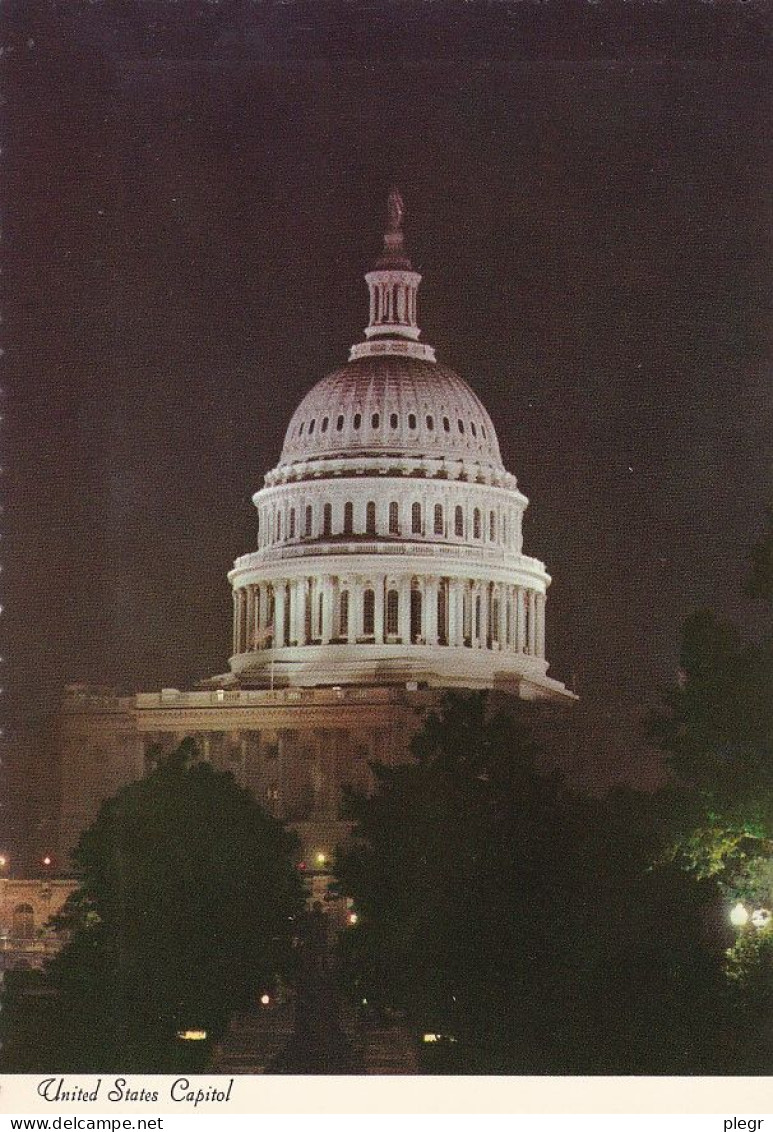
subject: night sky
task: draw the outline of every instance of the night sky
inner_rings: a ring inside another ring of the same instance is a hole
[[[231,638],[230,564],[255,543],[254,492],[278,459],[285,428],[302,394],[345,357],[368,319],[364,272],[379,248],[386,193],[396,183],[405,197],[408,248],[424,279],[419,295],[422,338],[469,381],[493,416],[506,465],[529,498],[524,549],[543,559],[554,578],[547,605],[550,672],[578,689],[576,774],[589,782],[652,783],[656,762],[640,738],[641,719],[676,672],[681,622],[689,610],[705,604],[753,629],[755,613],[740,596],[748,549],[761,532],[770,486],[770,169],[765,126],[771,112],[770,69],[763,61],[764,10],[750,5],[472,6],[77,3],[67,4],[5,6],[4,308],[6,358],[3,600],[6,716],[11,731],[52,711],[65,683],[87,681],[130,689],[178,688],[225,669]]]

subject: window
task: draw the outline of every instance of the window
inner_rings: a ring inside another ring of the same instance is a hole
[[[349,616],[349,596],[348,591],[343,591],[340,596],[339,615],[339,635],[344,636],[348,635]]]
[[[329,421],[329,417],[324,417],[321,424],[321,430],[324,434],[327,430]]]
[[[363,636],[373,636],[375,631],[375,594],[373,589],[367,588],[363,594]]]
[[[290,508],[289,525],[289,538],[295,538],[296,516],[295,508]]]
[[[313,434],[315,426],[315,419],[312,419],[309,425],[309,427],[308,431],[309,435]]]
[[[412,506],[411,515],[411,531],[415,534],[422,534],[422,523],[421,504],[415,501]]]
[[[346,502],[344,508],[344,534],[353,534],[353,502]]]
[[[426,417],[426,424],[428,431],[434,431],[434,418],[428,414]]]
[[[464,423],[461,419],[458,419],[458,429],[461,434],[463,434],[465,430]]]
[[[355,430],[360,430],[362,418],[360,413],[355,413],[353,420],[353,426]]]
[[[389,503],[389,534],[399,534],[399,507],[397,502],[395,501]]]
[[[393,412],[390,416],[390,427],[393,429],[397,429],[398,425],[398,414]]]
[[[397,589],[390,589],[387,594],[386,609],[386,633],[392,636],[396,636],[399,631],[399,597]]]
[[[281,512],[278,512],[276,518],[276,537],[277,541],[281,540],[282,534],[282,517]]]
[[[495,541],[496,535],[496,519],[495,512],[491,510],[489,518],[489,541]]]
[[[476,426],[474,422],[470,422],[470,426],[473,437],[477,437],[477,431]]]
[[[443,534],[443,506],[437,503],[434,508],[434,533],[441,535]]]
[[[443,427],[445,432],[450,432],[450,422],[448,417],[444,415],[443,420]]]
[[[376,430],[379,426],[380,420],[380,416],[377,412],[372,414],[371,421],[371,427]]]
[[[329,503],[325,503],[323,510],[323,535],[331,535],[332,531],[332,505]]]
[[[31,939],[34,935],[34,911],[31,905],[24,903],[16,906],[13,911],[12,918],[12,935],[17,938],[22,939]]]
[[[305,422],[301,422],[298,433],[299,436],[303,434],[304,429],[305,425]]]
[[[464,527],[463,510],[461,506],[457,505],[455,509],[455,535],[458,537],[463,537],[464,531]]]
[[[342,414],[337,417],[336,430],[340,432],[343,430],[344,422],[344,417]]]
[[[481,539],[481,514],[479,509],[475,507],[473,514],[473,538],[477,539]]]
[[[442,580],[438,589],[437,600],[437,610],[438,640],[441,645],[448,645],[447,612],[446,582]]]
[[[310,537],[312,533],[312,526],[313,514],[311,505],[307,505],[305,509],[305,528],[304,532],[306,537]]]
[[[371,501],[367,503],[366,510],[366,533],[371,534],[376,534],[376,506],[375,502]]]
[[[484,425],[480,426],[483,438],[486,439],[487,433],[486,435],[486,430]]]
[[[417,419],[415,414],[411,413],[408,417],[408,425],[411,430],[415,430],[417,426]]]

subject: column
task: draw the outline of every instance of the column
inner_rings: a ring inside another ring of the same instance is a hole
[[[399,634],[403,644],[410,643],[410,616],[411,594],[411,581],[410,577],[404,577],[399,579],[398,589],[399,595]]]
[[[499,615],[498,634],[500,651],[507,651],[507,613],[508,591],[509,588],[505,583],[498,584]]]
[[[537,594],[537,656],[543,659],[545,658],[545,618],[546,596],[543,594]]]
[[[528,653],[533,656],[536,655],[536,592],[533,590],[528,590],[528,607],[529,611],[528,620]]]
[[[374,582],[374,591],[375,595],[374,610],[374,620],[375,644],[383,644],[385,635],[385,577],[377,577]]]
[[[486,650],[489,646],[489,639],[490,587],[488,582],[483,582],[480,587],[481,605],[480,632],[480,647]],[[485,511],[483,515],[488,515]]]
[[[425,641],[428,645],[438,646],[438,599],[439,579],[435,577],[425,578],[422,611],[422,628]]]
[[[246,589],[246,614],[245,651],[251,651],[254,647],[254,632],[253,628],[254,614],[254,587],[249,585]]]
[[[462,643],[462,621],[463,617],[462,602],[462,585],[459,579],[449,579],[448,608],[449,625],[448,630],[449,645],[453,647],[460,647]]]
[[[232,593],[233,613],[232,650],[232,655],[238,654],[238,625],[239,621],[238,614],[238,591],[234,589]]]
[[[516,589],[516,603],[517,617],[516,615],[517,626],[516,630],[517,636],[517,651],[523,654],[526,650],[525,619],[525,597],[523,588],[519,586]]]
[[[275,582],[274,593],[275,600],[274,617],[274,647],[281,648],[285,646],[285,614],[286,592],[286,582],[283,580],[279,580]]]
[[[348,587],[349,598],[348,599],[348,627],[347,640],[349,644],[354,644],[359,631],[358,619],[360,603],[358,599],[358,591],[359,585],[355,579],[352,579]]]
[[[333,588],[332,579],[328,577],[324,577],[321,581],[322,593],[322,612],[321,641],[322,645],[329,644],[332,636],[333,626]]]

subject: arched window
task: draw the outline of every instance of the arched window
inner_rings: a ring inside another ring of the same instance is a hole
[[[434,418],[430,415],[426,415],[426,426],[429,431],[434,431]]]
[[[323,534],[329,536],[332,532],[332,505],[329,503],[325,503],[323,510]]]
[[[390,416],[390,426],[393,430],[398,428],[398,414],[393,412]]]
[[[363,594],[363,636],[373,636],[375,632],[375,594],[373,589],[367,588]]]
[[[476,426],[474,422],[470,422],[470,426],[473,437],[477,437],[477,431]]]
[[[371,423],[371,427],[376,430],[379,426],[380,420],[380,416],[378,412],[372,414]]]
[[[421,534],[422,530],[422,523],[421,504],[418,502],[414,502],[411,511],[411,529],[413,534]]]
[[[313,513],[311,505],[307,505],[305,509],[305,528],[304,533],[306,537],[310,537],[312,533],[312,529]]]
[[[295,538],[296,517],[296,513],[295,508],[290,508],[289,525],[289,538]]]
[[[360,413],[355,413],[353,419],[353,427],[355,430],[359,430],[361,426],[361,422],[362,418]]]
[[[489,517],[489,540],[493,542],[496,537],[496,519],[495,512],[492,510]]]
[[[323,418],[321,425],[321,430],[324,434],[327,431],[329,420],[327,416]]]
[[[473,514],[473,536],[476,540],[481,538],[481,514],[479,509],[475,507]]]
[[[12,935],[19,939],[31,939],[34,935],[34,911],[31,905],[24,903],[16,906],[13,911],[12,918]]]
[[[412,413],[408,415],[408,425],[410,430],[415,430],[417,426],[417,419],[415,414]]]
[[[298,434],[299,436],[303,434],[304,429],[305,425],[305,422],[301,422],[300,426],[299,427]]]
[[[339,616],[339,635],[344,636],[348,635],[349,621],[349,592],[345,590],[340,593]]]
[[[464,523],[463,510],[461,506],[457,505],[455,509],[455,535],[458,537],[463,537],[464,531]]]
[[[366,533],[371,534],[376,534],[376,506],[375,502],[371,501],[366,504]]]
[[[461,434],[463,434],[465,430],[464,423],[461,419],[458,419],[458,429]]]
[[[386,607],[386,634],[392,636],[396,636],[399,631],[399,597],[397,589],[390,589],[387,594]]]
[[[443,427],[445,432],[450,432],[450,422],[448,417],[444,416],[443,419]]]
[[[353,502],[346,502],[344,508],[344,534],[353,534]]]
[[[399,522],[399,505],[395,500],[389,503],[389,534],[399,534],[400,529]]]
[[[443,506],[437,503],[434,508],[434,534],[443,535],[444,526],[443,521]]]
[[[412,643],[417,643],[422,635],[422,595],[420,591],[415,588],[411,590],[410,603],[410,634]]]
[[[337,418],[336,426],[336,430],[340,432],[343,430],[344,424],[344,415],[340,414]]]
[[[312,419],[309,425],[309,427],[308,431],[309,435],[313,434],[315,426],[315,419]]]

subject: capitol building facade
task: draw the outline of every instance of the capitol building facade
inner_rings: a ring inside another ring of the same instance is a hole
[[[103,799],[148,770],[153,747],[171,751],[185,736],[194,736],[203,757],[234,774],[272,812],[293,825],[302,840],[303,864],[320,877],[349,827],[342,804],[345,786],[368,790],[371,761],[394,763],[406,758],[408,741],[444,689],[495,689],[520,698],[562,704],[576,697],[546,672],[546,597],[550,579],[543,563],[523,552],[523,519],[528,501],[503,465],[494,425],[474,391],[421,340],[416,311],[419,282],[404,248],[402,200],[391,193],[383,251],[366,278],[370,298],[369,323],[346,363],[313,386],[291,418],[279,462],[253,497],[258,519],[257,546],[235,562],[228,576],[233,596],[233,638],[228,670],[189,691],[170,689],[121,697],[105,689],[75,685],[67,690],[56,739],[60,766],[58,860],[62,865]]]

